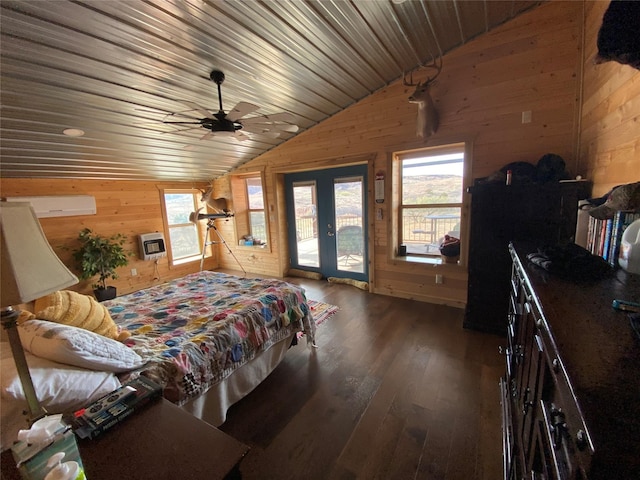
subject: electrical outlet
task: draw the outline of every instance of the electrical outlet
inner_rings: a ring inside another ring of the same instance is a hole
[[[137,276],[137,270],[136,268],[132,268],[131,271],[131,275],[133,276]]]
[[[532,113],[529,109],[529,111],[523,111],[522,114],[522,124],[524,124],[531,123],[532,119]]]
[[[438,273],[435,277],[435,283],[438,284],[443,284],[444,280],[443,275],[439,274]]]

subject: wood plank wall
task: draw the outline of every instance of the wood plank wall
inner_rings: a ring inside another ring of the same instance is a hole
[[[594,181],[593,195],[603,195],[616,185],[640,181],[640,71],[629,66],[613,62],[595,65],[593,59],[597,52],[597,36],[604,13],[610,2],[590,1],[586,3],[585,16],[584,81],[583,87],[580,144],[580,171],[585,172],[587,178]]]
[[[130,258],[129,266],[118,269],[119,279],[109,280],[108,284],[116,287],[119,294],[128,293],[199,270],[200,261],[169,268],[167,258],[159,259],[157,271],[154,261],[144,261],[139,258],[139,234],[164,231],[163,217],[161,211],[161,189],[205,188],[206,184],[165,183],[134,181],[110,181],[51,179],[0,179],[0,191],[3,197],[49,195],[92,195],[96,198],[97,215],[50,218],[41,218],[40,222],[49,242],[62,261],[73,271],[77,273],[73,266],[72,252],[68,248],[74,248],[78,233],[85,227],[104,236],[121,233],[129,238],[125,246],[136,254]],[[88,294],[92,292],[91,281],[83,281],[70,289]],[[206,269],[218,267],[214,257],[205,262]],[[137,269],[137,276],[131,276],[131,268]]]
[[[578,101],[580,88],[582,28],[582,2],[551,2],[533,10],[445,56],[442,73],[432,91],[441,119],[439,131],[427,141],[419,141],[415,135],[417,107],[406,102],[412,88],[403,86],[400,79],[324,122],[243,166],[238,172],[264,171],[270,220],[271,252],[237,252],[242,261],[260,263],[264,273],[281,277],[288,269],[288,257],[284,204],[281,187],[283,172],[334,167],[367,160],[370,173],[383,170],[390,179],[389,159],[392,152],[439,144],[466,141],[473,142],[472,177],[484,177],[510,162],[523,161],[534,163],[543,155],[551,152],[561,155],[566,161],[570,172],[575,176],[579,115]],[[390,253],[390,201],[382,204],[384,221],[374,220],[374,203],[369,208],[371,292],[460,306],[466,302],[467,275],[464,266],[414,264],[393,259]],[[521,124],[522,111],[532,111],[532,123]],[[216,180],[216,188],[227,189],[229,178]],[[444,274],[444,285],[435,285],[435,274]],[[221,267],[234,268],[231,262],[221,257]],[[373,175],[370,175],[369,196],[371,203]],[[266,265],[274,270],[264,271]]]
[[[426,143],[415,138],[416,106],[406,102],[411,90],[398,81],[240,168],[237,173],[263,173],[270,229],[269,248],[239,247],[234,220],[220,222],[219,230],[247,272],[282,277],[289,269],[283,177],[285,172],[368,163],[371,182],[375,171],[388,171],[391,152],[458,141],[473,141],[472,177],[483,177],[512,161],[536,162],[545,153],[554,152],[566,159],[569,171],[595,180],[594,193],[607,191],[614,184],[640,180],[638,129],[640,74],[632,68],[612,63],[596,66],[590,62],[606,2],[551,2],[544,4],[445,56],[443,71],[432,91],[441,115],[441,129]],[[106,235],[120,231],[131,237],[131,247],[137,252],[137,234],[162,230],[159,188],[205,187],[200,185],[74,180],[0,179],[2,196],[69,194],[89,194],[97,197],[98,216],[41,219],[46,235],[64,260],[71,256],[59,247],[75,238],[84,225]],[[375,208],[369,208],[371,290],[376,293],[460,306],[466,301],[467,274],[464,266],[424,266],[393,260],[389,252],[390,224],[389,202],[384,202],[382,222],[374,219]],[[134,258],[115,283],[122,294],[155,284],[154,264]],[[198,270],[199,266],[192,264],[170,269],[165,259],[158,264],[161,281]],[[239,270],[237,262],[224,246],[219,246],[219,266]],[[216,195],[231,198],[230,177],[214,180]],[[531,109],[532,123],[521,124],[521,113]],[[444,285],[435,285],[435,274],[444,274]],[[131,277],[130,268],[137,268],[139,276]],[[218,265],[212,260],[205,265],[211,269]],[[87,284],[78,286],[78,290],[90,291]]]

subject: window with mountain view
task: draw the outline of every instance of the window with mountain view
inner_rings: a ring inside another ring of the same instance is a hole
[[[245,178],[245,182],[248,202],[248,209],[250,233],[254,239],[258,239],[262,241],[266,241],[266,220],[264,208],[264,195],[261,177],[259,176]]]
[[[172,263],[180,263],[194,259],[199,258],[202,251],[201,239],[202,235],[198,225],[189,221],[190,214],[195,211],[201,206],[198,201],[198,192],[192,191],[177,191],[165,190],[163,195],[166,219],[166,223],[169,234],[169,243]]]
[[[400,179],[400,202],[398,219],[399,235],[399,243],[407,246],[407,254],[425,256],[440,256],[439,246],[446,234],[460,239],[464,176],[464,144],[431,148],[397,155]]]

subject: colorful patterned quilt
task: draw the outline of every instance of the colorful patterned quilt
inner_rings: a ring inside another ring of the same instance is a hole
[[[305,331],[309,342],[313,343],[315,325],[302,288],[277,279],[246,279],[217,272],[205,271],[188,275],[170,282],[103,302],[118,325],[129,330],[133,335],[125,342],[147,361],[146,366],[130,375],[144,374],[164,387],[164,397],[179,405],[204,392],[260,353],[279,341],[291,336],[296,332]]]

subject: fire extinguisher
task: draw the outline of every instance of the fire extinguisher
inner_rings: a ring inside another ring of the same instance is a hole
[[[380,204],[384,203],[384,171],[377,171],[375,178],[375,202]]]

